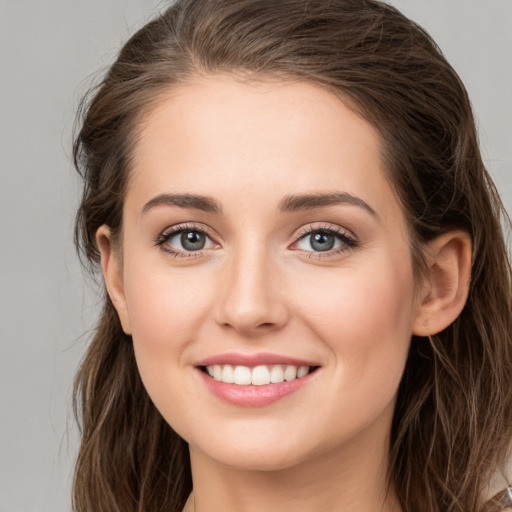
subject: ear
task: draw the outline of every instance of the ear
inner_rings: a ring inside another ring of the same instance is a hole
[[[118,314],[123,330],[126,334],[130,335],[131,331],[127,306],[124,292],[122,263],[120,254],[117,253],[113,243],[110,228],[103,224],[96,232],[96,241],[101,257],[101,266],[104,279],[108,294]]]
[[[471,273],[471,242],[468,234],[460,230],[454,230],[440,236],[427,244],[425,255],[428,268],[428,274],[423,283],[415,318],[413,324],[413,334],[422,337],[436,334],[450,325],[460,314],[466,302],[468,296]]]

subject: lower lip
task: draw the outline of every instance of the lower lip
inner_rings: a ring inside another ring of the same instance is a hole
[[[225,383],[214,379],[202,371],[197,369],[209,390],[215,395],[225,401],[238,406],[251,407],[259,407],[271,404],[297,391],[308,382],[309,382],[312,374],[289,381],[285,381],[281,383],[274,383],[260,386],[252,385],[240,385]]]

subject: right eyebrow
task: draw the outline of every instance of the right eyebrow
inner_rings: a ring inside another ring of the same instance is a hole
[[[333,192],[331,193],[318,193],[299,195],[293,195],[285,197],[281,202],[280,209],[284,212],[306,210],[341,204],[346,204],[356,206],[362,208],[368,212],[374,217],[378,217],[377,213],[370,205],[360,198],[354,195],[344,192]]]
[[[162,194],[153,198],[145,204],[142,210],[142,215],[146,214],[152,209],[158,206],[165,205],[198,210],[211,213],[222,213],[222,209],[217,201],[210,197],[192,194]]]

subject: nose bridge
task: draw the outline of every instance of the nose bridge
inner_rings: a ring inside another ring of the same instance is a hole
[[[226,262],[225,277],[219,308],[219,323],[225,326],[230,326],[238,331],[252,333],[278,328],[286,323],[287,317],[287,308],[279,284],[277,263],[266,246],[253,240],[247,243],[241,243],[232,253]]]

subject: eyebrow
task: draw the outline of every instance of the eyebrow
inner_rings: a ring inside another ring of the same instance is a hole
[[[190,194],[162,194],[153,198],[145,204],[142,210],[143,215],[155,207],[163,205],[200,210],[201,211],[220,214],[222,211],[220,204],[212,198],[200,195]]]
[[[306,210],[329,206],[346,204],[360,207],[366,210],[373,216],[378,217],[377,213],[370,205],[360,198],[351,194],[342,192],[344,193],[325,193],[298,195],[293,195],[285,197],[280,204],[280,210],[283,212]]]
[[[358,206],[364,209],[374,216],[378,217],[377,213],[370,205],[360,198],[348,193],[318,193],[314,194],[291,195],[284,198],[280,203],[280,212],[289,212],[306,210],[343,204]],[[145,204],[142,210],[143,215],[155,207],[163,205],[194,209],[210,213],[222,214],[222,210],[221,206],[215,199],[206,196],[191,194],[162,194],[153,198]]]

